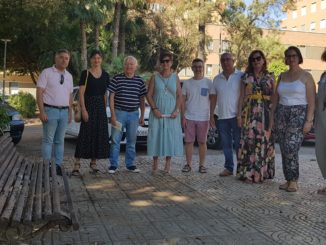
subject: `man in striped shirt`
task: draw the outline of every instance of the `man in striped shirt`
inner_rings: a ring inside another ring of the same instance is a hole
[[[127,56],[124,60],[124,73],[114,76],[109,86],[110,96],[111,123],[112,127],[111,134],[110,162],[109,173],[112,174],[117,171],[119,161],[120,143],[122,136],[122,130],[126,128],[126,145],[125,162],[127,170],[137,173],[139,172],[134,162],[136,154],[135,147],[137,136],[137,129],[139,124],[144,125],[145,97],[147,92],[143,79],[135,74],[138,65],[136,58],[132,56]],[[139,107],[140,109],[140,118],[139,115]]]

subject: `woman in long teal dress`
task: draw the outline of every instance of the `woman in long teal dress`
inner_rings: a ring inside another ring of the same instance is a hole
[[[158,168],[158,157],[165,157],[165,166],[164,171],[169,173],[171,165],[171,157],[179,156],[183,156],[183,145],[181,124],[180,117],[180,109],[182,96],[181,91],[180,81],[176,73],[173,73],[171,67],[173,63],[173,56],[169,53],[164,53],[160,56],[161,72],[153,75],[150,80],[148,89],[147,100],[151,107],[151,111],[149,117],[149,124],[147,148],[148,155],[153,157],[152,173],[155,174]]]

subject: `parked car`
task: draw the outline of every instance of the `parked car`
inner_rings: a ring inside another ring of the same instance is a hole
[[[304,137],[303,143],[308,143],[306,142],[315,143],[315,129],[313,126],[309,133],[305,134]]]
[[[137,130],[137,139],[136,143],[139,144],[146,144],[147,142],[148,128],[148,123],[150,108],[147,104],[145,108],[144,122],[145,120],[144,126],[139,126]],[[68,126],[66,132],[67,135],[76,136],[78,136],[80,127],[80,123],[74,121],[74,117],[72,117],[72,121]],[[109,98],[107,98],[107,107],[106,109],[108,121],[108,125],[109,135],[111,135],[111,114],[109,106]],[[73,94],[73,103],[77,103],[79,99],[79,87],[74,87]],[[125,128],[123,131],[123,135],[121,140],[121,144],[125,144],[126,143],[126,139]]]
[[[4,131],[7,132],[9,132],[13,142],[15,144],[19,143],[20,139],[21,140],[24,129],[24,122],[21,115],[16,109],[11,106],[6,102],[2,101],[2,99],[0,99],[0,107],[4,109],[7,113],[10,119],[10,122],[8,126]]]

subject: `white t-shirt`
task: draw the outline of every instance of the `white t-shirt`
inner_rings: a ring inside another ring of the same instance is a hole
[[[213,86],[215,90],[217,97],[218,115],[218,119],[228,119],[236,117],[238,108],[238,102],[240,94],[241,78],[243,74],[240,70],[235,70],[229,77],[227,81],[225,77],[222,72],[216,76],[213,81]]]
[[[186,96],[185,111],[185,118],[189,120],[200,121],[208,121],[210,117],[210,102],[209,95],[215,93],[213,87],[212,81],[208,78],[204,78],[200,80],[196,80],[192,78],[191,79],[184,81],[182,88],[182,94]]]

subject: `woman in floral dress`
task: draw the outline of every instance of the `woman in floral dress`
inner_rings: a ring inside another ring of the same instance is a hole
[[[275,155],[273,135],[271,131],[272,126],[269,119],[271,110],[271,99],[275,85],[275,80],[273,75],[267,71],[266,59],[262,51],[256,50],[251,52],[248,59],[248,66],[242,79],[241,88],[238,111],[238,124],[241,129],[241,133],[240,146],[238,154],[237,176],[241,179],[249,183],[257,183],[262,182],[266,179],[270,179],[274,177],[275,171]]]

